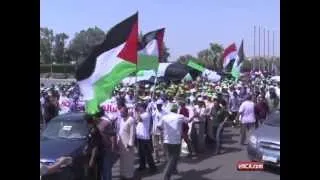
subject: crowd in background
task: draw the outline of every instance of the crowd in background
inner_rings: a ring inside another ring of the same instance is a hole
[[[143,171],[148,167],[151,173],[156,172],[158,164],[163,162],[167,163],[164,173],[164,179],[170,179],[172,174],[178,173],[177,164],[180,156],[182,143],[186,145],[187,157],[193,157],[207,149],[221,151],[217,148],[217,135],[221,130],[220,125],[227,123],[234,127],[240,129],[241,144],[246,145],[247,135],[251,130],[260,126],[270,113],[280,109],[280,82],[270,80],[270,77],[265,77],[261,75],[252,74],[249,78],[243,81],[223,80],[215,83],[209,82],[204,78],[176,83],[172,82],[159,82],[155,85],[142,82],[137,85],[128,85],[122,84],[115,88],[113,98],[117,105],[118,115],[111,117],[101,109],[101,114],[89,117],[97,126],[92,132],[96,132],[99,146],[100,172],[103,179],[111,180],[113,159],[117,153],[120,158],[120,174],[125,179],[131,179],[134,175],[134,169],[135,151],[138,151],[139,161],[138,171]],[[84,111],[84,104],[79,89],[74,83],[46,86],[40,85],[40,121],[47,123],[55,116],[66,113]]]

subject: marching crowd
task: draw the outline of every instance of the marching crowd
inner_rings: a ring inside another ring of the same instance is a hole
[[[147,83],[139,83],[139,86],[122,84],[115,89],[113,99],[117,107],[117,116],[109,116],[102,108],[100,113],[88,117],[88,122],[92,122],[97,125],[91,131],[94,136],[94,143],[99,145],[93,151],[90,164],[94,163],[94,159],[98,160],[101,169],[100,174],[103,180],[112,180],[112,167],[117,155],[120,159],[120,173],[123,179],[132,179],[134,175],[135,152],[138,151],[139,161],[138,171],[144,171],[148,166],[150,173],[156,172],[158,163],[165,162],[164,179],[169,180],[172,175],[178,173],[177,165],[180,157],[182,143],[186,145],[189,158],[202,153],[205,148],[216,150],[218,140],[217,135],[222,130],[218,127],[225,122],[236,128],[240,127],[241,144],[245,146],[247,134],[253,129],[259,127],[267,117],[270,112],[280,109],[280,82],[275,82],[262,75],[254,75],[247,80],[243,81],[223,80],[215,83],[209,82],[204,78],[177,83],[171,82],[159,82],[154,86]],[[40,110],[40,118],[45,123],[49,122],[52,118],[60,114],[77,111],[84,111],[84,102],[81,98],[79,88],[74,84],[57,85],[47,88],[41,85]],[[217,149],[217,154],[221,150]]]

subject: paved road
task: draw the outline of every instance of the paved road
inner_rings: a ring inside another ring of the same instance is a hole
[[[239,129],[230,128],[225,128],[225,132],[223,138],[223,145],[222,154],[218,155],[213,155],[208,151],[204,153],[195,159],[181,158],[178,167],[179,174],[172,177],[172,180],[195,180],[193,179],[202,180],[280,180],[279,170],[269,168],[265,171],[253,172],[241,172],[236,170],[236,163],[239,161],[248,160],[246,154],[245,146],[241,146],[239,143]],[[164,167],[163,163],[158,166],[158,173],[152,175],[145,173],[140,173],[136,175],[144,180],[159,180],[163,179],[162,174]],[[119,180],[119,162],[117,162],[113,168],[113,172],[114,180]]]

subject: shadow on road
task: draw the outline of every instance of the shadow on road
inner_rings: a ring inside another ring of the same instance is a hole
[[[135,180],[140,180],[144,178],[144,177],[148,177],[154,175],[154,174],[158,174],[163,172],[166,164],[164,163],[159,164],[161,165],[157,165],[157,172],[153,173],[149,173],[148,170],[148,169],[138,172],[140,171],[135,171]]]
[[[230,153],[239,152],[243,150],[243,149],[235,147],[222,147],[220,153],[215,156],[222,155]]]
[[[208,174],[209,174],[218,170],[223,166],[219,166],[213,169],[198,170],[180,171],[179,174],[173,176],[178,176],[178,179],[176,180],[195,180],[193,179],[202,180],[212,180],[201,176]],[[155,174],[148,174],[147,170],[146,172],[136,172],[135,176],[135,180],[141,180],[146,177],[154,175]],[[158,166],[158,170],[156,174],[162,174],[164,170],[165,166],[165,164]]]
[[[232,137],[239,136],[240,136],[240,133],[225,133],[224,131],[224,134],[222,138],[223,139],[232,139]]]
[[[229,145],[238,143],[238,141],[230,139],[222,139],[222,144],[226,144]]]
[[[275,174],[280,175],[280,168],[271,166],[269,165],[264,165],[264,171]]]
[[[220,166],[219,166],[213,169],[207,168],[209,169],[202,170],[196,171],[198,170],[191,170],[183,172],[180,172],[178,176],[181,176],[176,180],[196,180],[194,179],[201,180],[213,180],[209,178],[203,177],[204,176],[202,175],[209,174],[218,170],[222,167]]]

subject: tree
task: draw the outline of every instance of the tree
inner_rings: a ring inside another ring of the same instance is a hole
[[[223,52],[223,48],[221,45],[214,43],[210,43],[210,47],[207,49],[203,50],[198,53],[198,58],[199,60],[206,68],[217,71],[222,70],[222,66],[221,57]]]
[[[70,37],[64,33],[58,33],[60,34],[56,34],[54,38],[54,44],[53,48],[54,58],[55,62],[60,63],[65,63],[66,58],[65,53],[65,49],[66,40]]]
[[[252,69],[252,65],[251,61],[250,61],[246,59],[246,60],[243,61],[240,69],[240,72],[250,72]]]
[[[196,59],[196,58],[189,54],[187,54],[185,55],[181,56],[177,59],[177,63],[178,62],[182,64],[187,64],[188,63],[190,59]]]
[[[49,29],[45,27],[40,27],[40,62],[45,63],[51,63],[53,59],[52,60],[53,54],[52,50],[53,48],[54,35],[53,30]]]
[[[219,71],[221,71],[223,67],[222,59],[223,51],[224,49],[222,45],[215,43],[210,43],[210,50],[212,54],[213,58],[214,70]]]
[[[210,69],[214,69],[213,56],[211,55],[213,55],[210,51],[209,49],[206,49],[201,51],[197,54],[198,60],[199,58],[198,62],[202,64],[207,68]]]
[[[74,38],[73,38],[69,46],[68,53],[69,58],[73,61],[81,61],[85,59],[89,54],[94,46],[99,44],[102,43],[105,37],[105,33],[99,28],[97,27],[93,27],[95,28],[88,28],[87,30],[83,30],[78,33],[77,32]]]

